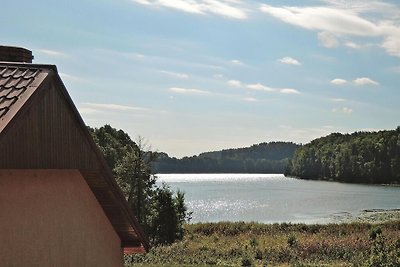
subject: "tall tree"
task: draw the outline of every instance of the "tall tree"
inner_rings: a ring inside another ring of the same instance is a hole
[[[158,186],[156,182],[156,177],[151,170],[152,163],[155,159],[157,154],[151,151],[142,137],[139,137],[136,142],[132,141],[130,137],[126,133],[121,130],[117,130],[108,125],[99,128],[89,129],[95,141],[103,152],[106,159],[109,165],[112,170],[117,182],[124,194],[130,207],[142,225],[154,244],[161,243],[170,243],[177,239],[182,238],[183,229],[183,225],[186,221],[187,215],[187,210],[184,201],[184,194],[178,191],[175,195],[166,185]]]

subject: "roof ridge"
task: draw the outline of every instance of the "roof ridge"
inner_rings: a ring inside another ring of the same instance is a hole
[[[53,64],[40,64],[30,63],[14,62],[0,61],[0,66],[14,67],[18,68],[37,69],[50,69],[58,73],[57,66]]]

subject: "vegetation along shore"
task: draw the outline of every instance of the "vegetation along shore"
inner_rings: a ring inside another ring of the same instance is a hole
[[[156,246],[146,255],[125,256],[125,267],[138,266],[285,266],[388,266],[394,267],[400,266],[400,210],[395,210],[383,212],[384,211],[368,212],[368,216],[362,215],[354,222],[320,225],[290,224],[286,223],[276,224],[267,224],[235,222],[206,223],[185,225],[185,235],[182,240],[171,245]],[[373,223],[374,219],[380,223]]]

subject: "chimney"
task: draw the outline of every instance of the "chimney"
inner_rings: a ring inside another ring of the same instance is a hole
[[[29,50],[21,47],[4,46],[0,46],[0,61],[12,62],[31,63],[32,63],[33,58],[32,51]]]

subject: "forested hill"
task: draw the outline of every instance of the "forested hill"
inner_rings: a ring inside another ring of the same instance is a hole
[[[400,183],[400,126],[396,130],[373,132],[358,132],[351,134],[344,134],[334,133],[328,136],[314,140],[312,142],[301,147],[296,151],[287,171],[285,175],[308,179],[314,179],[331,180],[347,182],[366,183]]]
[[[290,142],[272,142],[270,143],[263,143],[244,148],[230,149],[219,151],[203,153],[197,156],[187,157],[180,159],[170,157],[165,153],[158,153],[158,157],[153,166],[155,172],[160,173],[283,173],[287,166],[295,151],[300,146]]]

